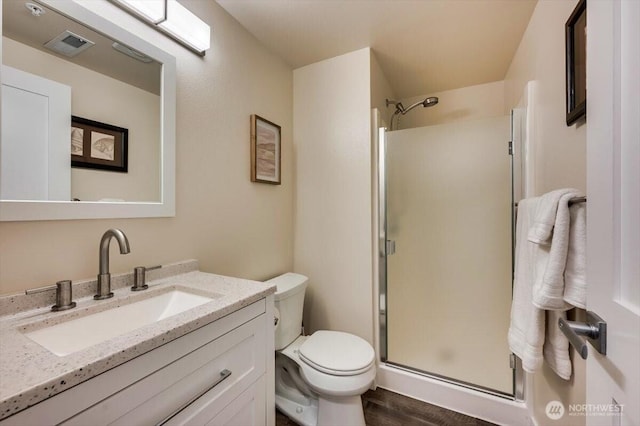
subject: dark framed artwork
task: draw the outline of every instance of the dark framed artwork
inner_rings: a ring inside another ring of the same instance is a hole
[[[566,59],[566,122],[568,126],[572,124],[582,117],[586,117],[586,103],[587,99],[586,86],[586,27],[587,5],[586,0],[580,0],[565,25]]]
[[[278,185],[281,184],[281,127],[259,116],[254,114],[251,118],[251,181]]]
[[[127,173],[128,169],[128,129],[123,128],[75,116],[72,116],[71,131],[71,167],[77,167]]]

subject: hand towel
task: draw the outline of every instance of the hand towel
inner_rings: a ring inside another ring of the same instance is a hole
[[[531,198],[519,201],[516,230],[515,269],[511,321],[508,333],[509,346],[512,352],[522,359],[523,370],[532,373],[538,371],[545,359],[556,373],[564,379],[569,380],[571,376],[572,368],[568,350],[569,342],[559,329],[557,323],[559,318],[565,315],[564,311],[558,310],[546,311],[533,304],[534,285],[544,274],[548,263],[550,247],[530,242],[528,238],[531,221],[540,214],[540,198]]]
[[[552,230],[555,226],[557,209],[560,198],[568,193],[573,192],[579,193],[580,191],[570,188],[551,191],[541,196],[535,217],[531,218],[531,225],[528,234],[529,241],[539,244],[548,245],[551,243]]]
[[[570,379],[572,372],[572,365],[569,353],[569,342],[558,326],[558,320],[562,318],[566,319],[566,311],[551,310],[546,312],[546,326],[545,339],[543,347],[543,356],[544,360],[557,375],[566,380]]]
[[[570,221],[569,244],[565,274],[564,298],[565,302],[582,309],[586,309],[586,221],[586,214],[587,206],[585,202],[572,204],[569,209],[570,213]]]
[[[570,230],[571,226],[569,206],[569,200],[582,195],[579,190],[565,189],[551,192],[541,197],[535,221],[529,232],[529,241],[533,241],[530,235],[535,234],[534,242],[539,243],[540,255],[538,259],[538,269],[533,287],[533,302],[538,308],[548,310],[566,310],[572,307],[564,301],[565,281],[565,273],[570,242]],[[543,227],[546,232],[547,215],[554,209],[549,206],[555,202],[555,210],[553,226],[548,234],[542,233]],[[540,224],[545,223],[545,228]]]
[[[530,226],[530,220],[534,217],[538,206],[539,198],[530,198],[519,201],[516,229],[515,269],[513,295],[510,326],[508,332],[508,341],[510,350],[520,358],[525,371],[533,373],[541,367],[543,360],[543,348],[545,333],[545,320],[544,311],[533,305],[532,300],[533,285],[537,266],[536,257],[538,246],[529,242],[527,236]]]

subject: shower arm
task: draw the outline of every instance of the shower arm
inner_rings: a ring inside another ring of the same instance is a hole
[[[423,105],[424,107],[425,100],[421,100],[423,101],[419,101],[406,108],[402,108],[401,114],[404,115],[411,110],[416,107],[420,105]]]
[[[398,117],[401,112],[400,110],[396,109],[396,110],[391,117],[390,122],[390,129],[388,130],[394,130],[394,118],[397,124]]]

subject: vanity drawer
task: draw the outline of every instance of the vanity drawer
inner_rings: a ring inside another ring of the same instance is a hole
[[[219,412],[266,372],[266,364],[264,321],[264,314],[212,341],[196,350],[178,359],[159,370],[71,418],[62,424],[83,426],[88,424],[139,425],[157,424],[167,419],[191,400],[194,396],[198,396],[217,382],[218,383],[202,396],[207,400],[208,412]],[[220,381],[223,370],[231,373]]]
[[[164,426],[240,426],[263,425],[265,421],[266,411],[266,407],[265,376],[263,375],[257,382],[244,391],[230,403],[221,410],[216,406],[215,401],[210,399],[208,395],[204,395],[167,422]]]

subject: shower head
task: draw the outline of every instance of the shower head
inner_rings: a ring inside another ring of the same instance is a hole
[[[439,100],[439,98],[437,97],[427,97],[422,103],[423,107],[430,107],[435,105],[438,104]]]
[[[409,108],[404,108],[402,103],[394,100],[386,99],[386,106],[393,105],[396,107],[396,113],[400,113],[404,115],[412,109],[421,104],[424,107],[430,107],[436,105],[439,101],[439,97],[428,97],[423,100],[415,103],[408,107]]]
[[[439,101],[440,100],[436,97],[427,97],[427,98],[421,101],[419,101],[413,104],[407,108],[399,112],[403,114],[404,115],[408,112],[414,108],[418,106],[429,107],[436,105]]]
[[[393,105],[395,106],[395,111],[391,118],[391,128],[393,131],[393,123],[395,118],[400,114],[404,115],[411,110],[416,107],[420,105],[424,107],[430,107],[436,105],[439,101],[438,97],[428,97],[423,100],[417,102],[406,108],[405,108],[401,102],[393,100],[386,99],[386,106]]]

